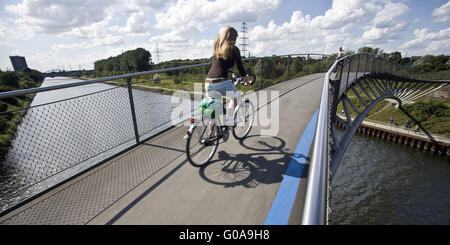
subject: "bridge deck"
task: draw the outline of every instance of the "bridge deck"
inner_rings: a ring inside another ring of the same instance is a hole
[[[184,150],[185,141],[181,140],[187,127],[179,126],[156,137],[123,154],[60,186],[0,218],[0,224],[264,224],[285,175],[287,167],[307,125],[319,104],[324,74],[313,74],[284,82],[265,89],[279,91],[280,119],[278,136],[272,137],[260,135],[260,126],[254,126],[248,138],[240,142],[232,137],[225,143],[221,143],[210,165],[203,168],[195,168],[186,161]],[[304,168],[294,207],[289,215],[289,224],[298,224],[306,185],[307,168]]]

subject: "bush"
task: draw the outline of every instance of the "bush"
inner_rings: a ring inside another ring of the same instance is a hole
[[[435,72],[444,71],[449,69],[448,65],[445,63],[449,60],[450,56],[442,55],[436,56],[430,55],[426,55],[424,56],[423,56],[412,64],[412,68],[416,71],[421,72]]]
[[[8,98],[4,98],[0,99],[0,101],[5,102],[12,105],[19,106],[19,102],[17,98],[15,97],[6,97]]]
[[[5,133],[10,126],[9,123],[9,119],[8,121],[5,117],[1,116],[0,117],[0,135]]]
[[[0,112],[4,112],[7,111],[8,106],[9,105],[5,103],[1,101],[0,101]],[[1,114],[0,116],[1,118]]]
[[[20,84],[19,83],[19,77],[15,72],[11,72],[7,71],[9,72],[4,72],[0,74],[0,81],[1,85],[9,86],[15,88],[19,88]]]
[[[178,77],[174,77],[176,78],[172,81],[176,84],[179,84],[183,81]]]
[[[0,146],[3,147],[8,147],[10,144],[12,140],[10,135],[7,134],[3,135],[0,134]]]
[[[157,74],[155,76],[154,74],[153,81],[155,83],[160,83],[161,81],[161,76]]]
[[[32,88],[36,87],[36,84],[31,81],[26,80],[25,82],[24,80],[23,87],[23,88],[27,89],[28,88]]]
[[[27,68],[25,69],[24,69],[23,73],[27,75],[35,82],[33,83],[38,83],[44,80],[44,77],[42,73],[36,70],[31,69]]]
[[[450,109],[444,102],[438,101],[430,100],[428,101],[419,101],[416,103],[412,104],[408,104],[404,106],[407,111],[420,122],[424,121],[433,116],[440,117],[450,117]]]

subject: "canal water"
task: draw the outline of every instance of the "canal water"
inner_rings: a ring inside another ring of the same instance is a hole
[[[408,146],[369,136],[356,134],[353,138],[337,171],[332,181],[332,195],[330,203],[331,213],[331,224],[372,224],[376,225],[399,224],[432,225],[433,224],[446,225],[450,224],[450,165],[449,158],[435,153],[418,150]],[[339,136],[344,134],[338,131]]]

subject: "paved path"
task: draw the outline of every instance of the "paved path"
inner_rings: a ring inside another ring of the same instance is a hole
[[[186,225],[205,224],[233,224],[237,225],[254,224],[264,224],[285,175],[286,169],[307,125],[319,104],[324,74],[313,74],[283,82],[264,90],[271,91],[279,91],[279,98],[272,98],[272,102],[265,106],[272,114],[271,107],[277,99],[280,106],[279,121],[279,132],[274,136],[261,136],[261,126],[254,126],[248,138],[240,142],[232,137],[225,143],[221,143],[210,165],[202,168],[193,167],[186,161],[183,136],[186,130],[186,126],[179,126],[142,144],[127,152],[58,187],[27,204],[0,218],[1,224],[182,224]],[[308,168],[304,168],[298,191],[287,224],[299,224]]]

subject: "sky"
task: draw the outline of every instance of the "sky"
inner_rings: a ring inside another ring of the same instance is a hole
[[[356,50],[363,46],[379,47],[386,52],[400,51],[403,56],[437,55],[450,53],[450,0],[248,0],[36,0],[1,0],[0,5],[0,70],[13,69],[8,56],[14,55],[25,56],[29,67],[44,72],[53,69],[93,69],[93,63],[97,60],[115,56],[125,51],[141,47],[150,51],[154,62],[176,59],[193,59],[210,57],[212,53],[212,44],[220,28],[226,25],[231,25],[240,32],[243,20],[247,23],[249,43],[248,48],[252,56],[283,55],[288,54],[309,53],[332,54],[341,46],[346,50]],[[159,49],[159,58],[156,57],[156,49]]]

